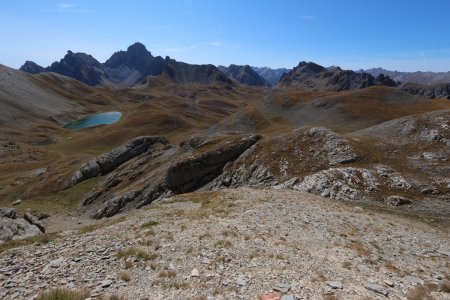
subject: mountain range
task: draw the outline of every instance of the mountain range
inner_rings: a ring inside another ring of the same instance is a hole
[[[416,72],[412,73],[388,71],[380,68],[361,71],[344,70],[338,67],[324,67],[312,62],[300,62],[298,66],[292,69],[281,68],[277,69],[252,67],[248,65],[215,66],[211,64],[203,65],[190,64],[177,61],[169,57],[153,56],[141,42],[129,46],[126,51],[115,52],[106,62],[101,63],[90,55],[83,53],[75,53],[69,50],[60,61],[56,61],[47,67],[43,67],[31,61],[27,61],[19,70],[32,74],[52,72],[71,77],[91,86],[101,85],[115,87],[129,87],[145,83],[160,77],[164,77],[174,83],[183,84],[205,84],[220,83],[231,87],[238,83],[250,86],[273,86],[297,88],[308,90],[342,91],[377,86],[398,87],[410,93],[424,97],[433,98],[445,98],[450,97],[449,73]]]
[[[252,69],[262,77],[268,84],[273,85],[277,84],[282,76],[284,74],[292,70],[293,69],[281,68],[276,68],[274,69],[266,67],[256,67],[252,66]]]
[[[359,72],[364,73],[368,73],[374,76],[378,76],[379,74],[383,74],[389,76],[394,80],[404,83],[412,83],[428,85],[447,83],[450,83],[450,72],[424,72],[420,71],[414,72],[406,72],[392,71],[381,68],[374,68],[370,69],[364,70],[359,70]]]
[[[254,86],[267,86],[268,82],[261,76],[251,67],[247,65],[243,66],[236,65],[232,63],[229,67],[221,66],[217,67],[226,74],[226,75],[240,83],[249,85]]]
[[[75,53],[69,50],[65,56],[58,62],[54,62],[48,67],[44,68],[31,61],[27,61],[19,70],[34,74],[45,72],[53,72],[74,78],[82,82],[92,86],[98,85],[115,86],[132,86],[142,82],[146,77],[163,75],[175,82],[183,84],[196,83],[217,83],[233,84],[230,79],[226,76],[216,67],[212,65],[200,65],[188,64],[174,60],[169,57],[163,58],[159,56],[153,56],[142,43],[136,43],[128,47],[127,51],[119,51],[114,53],[105,63],[101,63],[90,55],[83,53]]]

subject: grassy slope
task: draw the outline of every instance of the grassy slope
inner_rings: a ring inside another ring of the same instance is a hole
[[[36,84],[81,106],[86,114],[104,111],[119,110],[123,115],[120,121],[115,124],[82,130],[75,132],[61,128],[57,122],[46,119],[29,129],[22,129],[1,127],[0,131],[11,133],[6,140],[14,136],[20,149],[0,161],[0,198],[0,206],[9,206],[16,198],[33,198],[38,203],[56,203],[59,196],[62,203],[71,208],[67,202],[77,203],[79,198],[70,196],[70,190],[65,194],[60,194],[61,183],[85,160],[110,150],[137,136],[146,135],[160,135],[166,137],[174,145],[194,134],[206,134],[222,130],[256,132],[269,136],[290,131],[299,126],[325,126],[344,133],[371,126],[387,120],[401,117],[406,115],[441,109],[450,108],[450,102],[442,100],[426,100],[415,97],[396,89],[377,87],[360,90],[336,93],[330,92],[306,92],[293,89],[283,90],[240,86],[231,90],[221,85],[208,86],[200,85],[175,85],[162,78],[148,80],[146,84],[132,89],[110,89],[98,87],[88,87],[74,80],[55,74],[47,74],[31,77]],[[20,179],[25,172],[48,166],[48,170],[41,178]],[[70,118],[83,116],[78,112],[74,112]],[[312,104],[318,101],[325,105],[316,107]]]

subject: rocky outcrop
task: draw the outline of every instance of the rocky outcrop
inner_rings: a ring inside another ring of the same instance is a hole
[[[44,226],[34,218],[31,214],[27,213],[23,217],[19,217],[14,209],[8,208],[0,208],[0,243],[5,242],[11,240],[15,240],[35,236],[45,232]]]
[[[388,191],[407,191],[411,188],[411,184],[404,179],[401,175],[390,168],[382,165],[378,165],[373,168],[356,168],[352,167],[346,168],[332,168],[325,170],[300,178],[293,178],[280,185],[273,187],[277,189],[290,188],[307,192],[325,197],[343,201],[351,201],[378,200],[381,196]],[[401,197],[386,197],[388,204],[397,206],[408,203]]]
[[[142,190],[138,190],[126,193],[123,195],[118,195],[109,200],[105,201],[100,208],[95,211],[91,216],[95,219],[107,218],[115,215],[123,211],[129,203],[135,203],[135,208],[139,208],[151,203],[156,200],[160,198],[164,198],[170,196],[172,193],[168,190],[166,185],[164,181],[159,181],[161,182],[152,183],[148,186]]]
[[[339,91],[355,89],[360,89],[372,86],[381,86],[396,87],[397,83],[387,76],[381,74],[375,78],[375,77],[367,73],[359,73],[349,70],[343,70],[338,67],[333,67],[327,68],[311,62],[300,62],[298,66],[291,71],[283,75],[280,80],[280,86],[285,87],[294,87],[308,90],[335,91]]]
[[[443,83],[431,85],[424,85],[408,83],[409,84],[404,84],[401,88],[407,92],[421,97],[434,99],[435,98],[443,98],[450,99],[450,83]]]
[[[242,155],[234,162],[229,164],[225,167],[224,171],[210,186],[210,188],[229,187],[235,187],[247,185],[254,186],[273,186],[290,178],[328,168],[333,165],[354,163],[361,159],[360,155],[347,140],[342,137],[331,130],[320,127],[297,129],[290,133],[271,138],[264,139]]]
[[[261,137],[258,135],[250,135],[252,136],[245,137],[235,142],[227,142],[219,144],[213,151],[208,151],[198,156],[189,157],[182,160],[169,167],[166,179],[168,188],[176,194],[188,192],[195,190],[214,179],[221,174],[224,166],[237,158],[246,150],[254,144]]]
[[[385,198],[385,201],[388,205],[396,207],[403,205],[410,204],[411,202],[412,201],[407,198],[401,196],[396,195],[392,196],[389,196]]]
[[[345,164],[355,162],[360,159],[360,155],[355,152],[353,148],[348,141],[342,138],[337,134],[331,130],[326,128],[320,127],[310,128],[306,133],[305,136],[310,142],[315,143],[321,143],[321,148],[316,150],[325,154],[329,164],[332,165],[341,164]]]
[[[232,79],[242,84],[253,86],[264,86],[268,85],[266,81],[248,65],[243,66],[231,64],[231,65],[227,67],[221,66],[218,67],[219,69]]]
[[[353,201],[360,200],[369,193],[377,190],[380,184],[378,180],[370,170],[357,168],[332,168],[307,176],[302,179],[296,178],[289,181],[277,187],[278,188],[291,188],[319,195],[323,197],[327,197],[338,200],[349,201]]]
[[[165,145],[169,143],[163,138],[156,136],[142,136],[144,137],[139,137],[132,140],[127,144],[119,147],[99,157],[89,161],[82,165],[68,181],[67,184],[70,187],[82,181],[98,176],[107,174],[125,162],[147,151],[153,145],[159,143]]]
[[[179,147],[169,147],[160,141],[159,146],[151,147],[147,150],[142,151],[119,166],[105,177],[103,181],[87,194],[82,201],[82,210],[95,219],[110,217],[118,213],[134,208],[139,208],[155,201],[173,195],[193,191],[200,188],[221,174],[225,165],[237,158],[250,147],[256,143],[260,136],[231,133],[229,134],[219,134],[211,136],[194,136],[180,143]],[[78,173],[92,176],[100,173],[101,157],[110,157],[113,151],[85,164],[87,170],[93,170],[88,172],[82,168]],[[85,178],[78,175],[73,178]]]
[[[13,208],[0,208],[0,217],[10,218],[11,219],[15,219],[17,218],[17,214],[15,209]]]
[[[35,226],[39,228],[39,230],[43,233],[45,233],[45,228],[42,223],[37,220],[34,216],[29,213],[25,213],[23,217],[28,223]]]
[[[126,204],[134,200],[139,194],[139,192],[130,192],[126,194],[125,195],[117,196],[105,202],[102,206],[102,207],[92,214],[93,219],[100,219],[106,217],[110,217],[120,212],[121,209],[126,206]]]

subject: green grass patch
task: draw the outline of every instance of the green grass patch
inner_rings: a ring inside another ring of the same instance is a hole
[[[22,203],[17,208],[21,211],[28,209],[47,212],[47,213],[70,212],[79,207],[85,195],[89,192],[103,180],[103,177],[98,177],[80,183],[68,189],[41,195],[26,199],[22,198]]]
[[[149,221],[148,221],[142,224],[141,227],[142,228],[147,228],[155,226],[159,224],[159,222],[151,220]]]

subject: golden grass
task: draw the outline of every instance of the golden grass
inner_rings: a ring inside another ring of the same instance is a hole
[[[163,270],[158,273],[158,277],[162,278],[164,277],[171,278],[175,278],[176,276],[176,272],[172,270]]]
[[[126,217],[124,216],[120,216],[122,217],[112,218],[107,220],[103,222],[98,223],[82,227],[79,231],[81,233],[88,233],[105,227],[122,222],[126,220]]]
[[[131,257],[129,256],[134,256],[139,259],[146,261],[155,259],[159,256],[155,253],[151,254],[142,249],[134,247],[127,247],[129,248],[119,250],[118,254],[116,255],[117,259],[126,258]]]
[[[52,242],[58,238],[60,236],[56,233],[46,233],[44,234],[38,235],[33,237],[17,240],[13,240],[5,242],[1,244],[0,245],[0,253],[4,252],[11,249],[23,246],[34,244],[38,245],[45,244]]]
[[[85,289],[81,290],[69,290],[61,288],[57,288],[39,294],[36,299],[37,300],[84,300],[90,296],[90,292],[89,291]]]
[[[129,272],[120,272],[118,275],[118,277],[122,280],[126,282],[129,282],[131,280],[131,276]]]
[[[225,248],[231,247],[233,245],[231,241],[226,239],[220,239],[222,240],[218,240],[214,243],[214,247]]]
[[[352,241],[349,243],[345,244],[345,247],[352,250],[356,252],[361,256],[369,256],[370,254],[369,250],[368,250],[364,244],[358,241]]]

